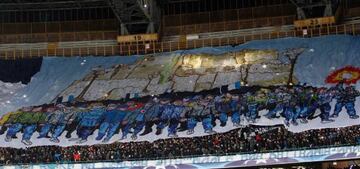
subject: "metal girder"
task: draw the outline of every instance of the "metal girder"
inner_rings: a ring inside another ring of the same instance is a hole
[[[155,0],[107,0],[109,4],[113,10],[115,15],[121,24],[121,33],[124,34],[133,33],[135,29],[139,30],[143,29],[145,31],[141,33],[152,33],[157,30],[154,28],[159,24],[160,14],[160,10]]]
[[[197,2],[202,0],[164,0],[166,4],[167,3],[178,3],[191,2]]]
[[[21,4],[21,1],[19,0],[12,0],[19,5],[16,7],[21,10],[23,10],[23,8]]]
[[[327,0],[289,0],[298,7],[308,8],[317,6],[321,6],[325,5]]]
[[[306,11],[310,11],[314,9],[312,8],[319,7],[324,7],[323,17],[324,16],[332,16],[333,14],[333,0],[290,0],[290,2],[294,4],[297,8],[298,19],[305,19],[307,18]]]

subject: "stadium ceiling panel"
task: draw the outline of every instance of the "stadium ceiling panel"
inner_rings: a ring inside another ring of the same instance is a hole
[[[318,17],[323,16],[331,16],[333,15],[335,10],[339,4],[342,0],[290,0],[290,2],[294,4],[297,7],[298,19],[302,19],[311,18],[314,14],[315,13],[319,13],[314,15],[319,15],[318,16]]]
[[[108,4],[103,0],[1,0],[0,3],[0,10],[1,12],[10,11],[32,11],[51,10],[74,9],[79,8],[95,8],[108,7]]]
[[[157,4],[156,0],[106,0],[112,8],[116,17],[120,21],[121,25],[121,34],[133,33],[133,30],[141,30],[136,32],[148,33],[152,33],[156,32],[156,29],[159,24],[160,18],[160,9]]]
[[[195,2],[200,1],[202,0],[164,0],[165,3],[178,3],[191,2]]]
[[[160,18],[160,9],[158,3],[162,0],[0,0],[0,12],[23,11],[37,11],[52,10],[50,11],[59,10],[75,9],[88,8],[99,8],[110,7],[121,24],[121,30],[122,34],[135,33],[152,33],[156,32],[159,24]]]

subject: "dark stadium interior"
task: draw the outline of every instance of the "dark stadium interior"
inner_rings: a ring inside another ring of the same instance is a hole
[[[256,169],[358,169],[360,165],[360,125],[359,121],[360,71],[360,0],[0,0],[0,168],[94,168],[169,169],[237,168]]]

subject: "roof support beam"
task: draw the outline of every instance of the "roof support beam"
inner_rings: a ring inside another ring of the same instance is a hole
[[[155,0],[107,0],[109,4],[112,8],[117,18],[122,25],[121,28],[125,30],[120,31],[122,34],[133,33],[154,33],[159,24],[160,18],[160,10],[157,5]]]
[[[340,0],[334,0],[336,1],[330,0],[290,0],[290,2],[294,4],[297,8],[297,12],[298,18],[299,20],[304,19],[311,18],[311,16],[309,13],[309,12],[314,10],[318,10],[320,9],[315,7],[324,7],[324,11],[319,11],[322,12],[323,12],[323,17],[330,16],[334,15],[334,12],[337,7],[336,5],[337,5]]]
[[[38,1],[34,2],[22,0],[12,0],[8,2],[0,2],[0,12],[15,11],[36,11],[53,10],[70,9],[85,8],[91,8],[108,7],[108,4],[103,0],[68,0],[54,1],[50,0]],[[18,7],[21,6],[21,9]]]

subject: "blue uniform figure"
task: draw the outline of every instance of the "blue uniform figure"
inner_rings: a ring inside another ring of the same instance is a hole
[[[305,113],[303,112],[308,110],[302,106],[299,102],[299,98],[294,97],[292,98],[293,100],[291,101],[295,103],[293,103],[294,105],[294,113],[293,111],[294,115],[293,113],[292,124],[295,126],[299,125],[298,124],[297,120],[300,118],[301,113]]]
[[[105,110],[101,104],[94,103],[96,104],[92,105],[92,110],[91,110],[87,112],[83,112],[79,114],[79,125],[77,130],[77,134],[79,137],[79,139],[74,139],[76,140],[80,140],[76,143],[83,143],[87,141],[88,136],[92,134],[96,127],[101,123],[103,115],[105,111]]]
[[[331,116],[333,118],[339,117],[338,116],[342,109],[345,104],[345,94],[346,96],[344,85],[341,81],[340,83],[336,85],[333,89],[335,90],[335,96],[336,102],[334,112]]]
[[[136,125],[136,119],[139,119],[138,116],[140,112],[140,108],[142,107],[142,104],[136,104],[136,103],[132,101],[128,101],[127,104],[126,115],[122,123],[122,136],[121,140],[126,139],[128,134],[129,134],[131,128],[135,127]],[[137,139],[135,138],[133,137],[133,139]]]
[[[9,127],[13,124],[14,124],[17,118],[21,113],[20,109],[19,111],[12,112],[7,114],[8,115],[4,115],[1,119],[0,117],[0,123],[2,123],[1,129],[0,131],[0,135],[1,135],[5,134]],[[9,142],[11,139],[13,138],[9,138]],[[6,137],[5,139],[7,139]]]
[[[320,90],[319,88],[318,101],[318,107],[319,107],[321,112],[320,117],[322,122],[324,123],[328,122],[332,122],[335,120],[329,119],[331,109],[331,105],[330,104],[332,100],[334,97],[333,93],[329,90],[324,89],[326,88],[321,88]]]
[[[355,89],[356,88],[352,86],[348,86],[345,90],[339,90],[337,94],[338,96],[336,97],[337,101],[336,105],[335,106],[334,115],[333,113],[332,117],[338,117],[338,116],[344,106],[350,118],[355,119],[359,118],[360,117],[356,114],[355,105],[356,97],[360,96],[360,92]]]
[[[50,119],[50,118],[52,114],[55,110],[55,108],[51,107],[49,108],[47,108],[46,111],[46,117],[45,119],[46,123],[44,124],[42,124],[42,126],[40,130],[38,138],[43,138],[48,137],[48,134],[52,128],[52,125],[49,123]]]
[[[22,128],[23,126],[23,124],[19,123],[13,123],[15,124],[11,124],[7,131],[5,140],[6,142],[10,142]]]
[[[136,140],[137,138],[138,133],[144,128],[145,124],[145,111],[142,107],[144,106],[142,105],[141,104],[141,108],[139,108],[133,112],[131,112],[136,114],[134,125],[134,131],[132,137],[133,140]]]
[[[122,111],[117,109],[117,105],[113,104],[109,104],[106,111],[104,114],[103,121],[100,126],[98,135],[96,138],[96,140],[101,140],[106,134],[106,136],[103,141],[105,143],[109,141],[115,133],[119,127],[121,122],[125,117],[126,116],[126,112]]]
[[[30,145],[33,143],[30,140],[37,127],[37,125],[35,124],[30,124],[32,125],[27,125],[25,128],[24,126],[23,133],[24,131],[22,141],[25,145]]]
[[[231,101],[230,103],[231,109],[232,115],[231,113],[231,118],[232,122],[235,127],[239,127],[240,125],[240,113],[241,107],[240,103],[239,96],[233,96]]]
[[[53,129],[51,139],[50,137],[50,141],[57,143],[59,142],[59,141],[58,137],[62,134],[66,126],[69,121],[69,119],[72,119],[76,117],[76,112],[75,112],[70,108],[63,106],[65,105],[60,104],[58,105],[57,106],[57,110],[54,112],[53,113],[49,121],[49,122],[52,126]]]
[[[41,124],[45,123],[46,114],[43,111],[42,113],[43,108],[41,107],[35,107],[37,108],[33,108],[31,112],[27,112],[29,116],[31,119],[23,122],[21,123],[26,124],[28,125],[24,126],[23,133],[22,143],[29,146],[30,145],[32,145],[32,143],[30,140],[38,125],[38,124],[42,123]]]
[[[216,133],[213,131],[213,127],[214,127],[212,123],[213,123],[214,114],[216,110],[215,108],[215,104],[212,96],[207,96],[207,99],[202,102],[202,104],[204,107],[201,115],[202,117],[202,122],[203,128],[205,133],[211,134]]]
[[[59,124],[63,116],[63,112],[62,112],[59,110],[54,109],[50,108],[52,109],[48,109],[48,114],[46,118],[47,123],[45,123],[42,127],[40,131],[39,136],[38,138],[42,138],[46,137],[51,130]],[[59,142],[59,140],[56,141],[55,139],[52,141],[57,142]]]
[[[201,104],[201,101],[202,97],[200,96],[195,96],[185,109],[187,112],[187,127],[188,129],[187,134],[190,135],[194,133],[194,129],[201,118],[202,110],[203,112],[204,108]]]
[[[153,98],[150,102],[146,103],[144,107],[145,113],[145,128],[144,132],[139,135],[142,136],[152,132],[152,128],[155,123],[159,124],[160,110],[160,106],[159,101],[157,98]]]
[[[168,131],[168,136],[171,137],[177,137],[177,128],[179,124],[179,121],[182,115],[184,108],[184,107],[181,100],[177,100],[173,102],[173,105],[172,112],[169,118],[170,120]]]
[[[161,103],[160,112],[162,112],[158,115],[160,115],[160,121],[157,127],[156,135],[160,135],[162,132],[163,128],[165,128],[168,124],[174,107],[169,102],[169,100],[162,100]]]
[[[296,105],[294,104],[292,104],[288,103],[290,104],[285,104],[284,108],[285,122],[285,123],[288,127],[290,124],[290,122],[293,122],[294,114],[296,110],[295,111],[295,107],[292,107]]]
[[[299,108],[297,105],[297,100],[291,95],[293,94],[286,93],[284,97],[284,111],[285,121],[285,125],[289,126],[291,122],[294,125],[298,125],[297,120],[296,122],[298,114],[300,113]]]
[[[228,120],[228,113],[231,113],[231,104],[230,106],[231,101],[231,97],[228,93],[224,98],[221,99],[220,103],[218,103],[218,110],[220,114],[219,115],[219,119],[221,123],[220,126],[223,127],[225,126]]]
[[[186,123],[187,134],[192,134],[197,123],[196,117],[194,113],[193,112],[193,103],[188,100],[184,100],[183,105],[184,103],[183,115],[184,113],[183,121],[187,122]]]
[[[181,114],[180,121],[180,125],[178,129],[177,128],[177,132],[181,132],[186,131],[188,130],[187,123],[188,113],[192,108],[190,106],[190,99],[192,98],[188,97],[186,97],[182,99],[183,107],[184,105],[183,112]]]
[[[346,87],[346,89],[343,88],[342,84],[340,84],[336,86],[337,91],[335,95],[337,95],[335,97],[337,101],[335,107],[334,114],[333,114],[330,116],[335,118],[338,117],[338,116],[344,106],[346,110],[351,119],[356,119],[360,117],[356,114],[355,105],[356,97],[360,96],[360,92],[355,89],[355,87],[351,86]]]
[[[248,94],[246,100],[247,98],[247,105],[248,111],[246,115],[245,115],[248,122],[254,123],[256,122],[256,118],[258,114],[258,107],[259,105],[254,96]]]
[[[300,107],[299,118],[301,123],[308,123],[307,118],[312,114],[314,114],[318,106],[317,101],[317,94],[313,92],[313,89],[311,88],[306,88],[303,93],[300,94],[300,101],[299,105]]]
[[[59,108],[55,108],[51,107],[47,109],[46,112],[47,115],[45,119],[46,123],[42,126],[40,131],[39,133],[39,137],[37,138],[43,138],[47,137],[49,132],[58,124],[62,120],[63,112],[59,111],[61,110],[56,110]],[[56,141],[59,142],[59,140]],[[53,141],[55,141],[54,139]]]
[[[306,123],[307,113],[308,109],[307,103],[309,98],[308,97],[306,91],[303,87],[304,86],[296,86],[295,89],[295,93],[293,93],[293,96],[296,96],[291,98],[294,100],[295,100],[296,104],[295,108],[295,112],[293,120],[293,124],[296,125],[298,125],[297,119],[300,119],[301,124],[302,123]]]
[[[278,103],[280,99],[276,96],[280,95],[278,93],[270,92],[267,97],[267,101],[266,103],[268,111],[269,112],[265,115],[264,116],[269,119],[272,119],[276,117],[277,112],[281,110],[280,105],[282,104]]]
[[[26,125],[28,122],[32,120],[32,114],[31,110],[34,109],[31,107],[25,107],[20,110],[20,112],[16,118],[12,120],[11,124],[7,131],[5,139],[6,142],[9,142],[13,139],[11,138],[15,138],[17,133],[22,129],[25,127],[25,128],[28,126],[32,126],[30,125]],[[29,127],[27,131],[24,131],[28,134],[25,134],[25,138],[30,137],[26,135],[28,135],[31,137],[32,133],[34,133],[30,131],[32,129]],[[23,139],[21,140],[24,140],[24,136],[23,134]],[[29,134],[28,133],[30,133],[31,132],[31,135]],[[35,131],[35,129],[32,130]],[[35,127],[36,129],[36,124]]]

